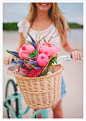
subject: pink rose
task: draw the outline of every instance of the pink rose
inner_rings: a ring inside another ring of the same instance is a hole
[[[19,57],[22,58],[23,57],[25,59],[29,57],[28,54],[32,54],[30,53],[33,52],[35,49],[33,46],[28,43],[25,44],[20,48],[19,53]]]
[[[37,58],[37,64],[42,67],[44,67],[49,61],[49,59],[47,55],[43,53],[42,53],[38,55]]]

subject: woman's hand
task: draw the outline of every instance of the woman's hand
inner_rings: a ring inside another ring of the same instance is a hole
[[[12,61],[13,58],[14,60],[15,56],[14,55],[10,55],[6,57],[5,57],[3,61],[4,64],[7,65],[10,63],[6,61]]]
[[[71,58],[72,56],[73,60],[77,60],[75,61],[82,59],[82,55],[80,51],[76,49],[72,49],[74,50],[71,50]]]

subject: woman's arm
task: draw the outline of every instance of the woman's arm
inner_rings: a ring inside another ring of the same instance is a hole
[[[14,51],[19,52],[19,50],[23,45],[24,43],[25,45],[25,39],[22,32],[21,34],[20,32],[20,41],[19,45],[16,49],[16,50]],[[12,61],[13,58],[14,60],[15,56],[14,55],[10,55],[6,57],[5,57],[3,61],[4,64],[8,65],[9,63],[5,60]]]
[[[71,46],[68,42],[67,35],[67,30],[65,30],[64,39],[65,37],[65,42],[61,43],[64,50],[70,53],[73,48]]]
[[[61,41],[61,44],[62,46],[65,51],[69,52],[72,56],[72,57],[74,60],[78,60],[82,58],[82,55],[80,51],[76,49],[73,50],[73,49],[69,43],[68,44],[67,34],[67,30],[65,30],[64,39],[65,37],[65,42],[62,43]]]
[[[18,48],[14,51],[19,52],[20,48],[24,45],[22,44],[25,44],[25,39],[22,32],[21,34],[20,32],[20,42]]]

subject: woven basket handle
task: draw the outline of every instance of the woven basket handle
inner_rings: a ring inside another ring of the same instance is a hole
[[[65,66],[62,65],[60,69],[60,71],[63,71],[65,67]]]
[[[61,65],[63,66],[61,67],[63,71],[65,67],[66,66]]]

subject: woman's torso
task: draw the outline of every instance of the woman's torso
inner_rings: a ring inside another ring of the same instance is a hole
[[[33,38],[35,40],[38,42],[40,40],[41,40],[40,43],[43,43],[44,41],[45,40],[41,38],[45,38],[46,42],[50,41],[48,42],[52,44],[55,46],[60,46],[60,35],[59,35],[57,30],[53,22],[52,23],[47,29],[46,29],[42,31],[36,31],[31,28],[30,28],[29,32],[30,34]],[[27,43],[27,40],[31,41],[31,37],[30,39],[29,35],[27,35],[28,30],[30,26],[29,22],[27,20],[23,20],[18,23],[19,30],[20,34],[22,32],[24,37]],[[60,62],[61,61],[57,62],[60,63]],[[51,37],[52,35],[52,39]]]
[[[52,24],[46,29],[42,31],[36,31],[31,28],[30,28],[29,32],[35,41],[36,39],[37,43],[40,39],[42,39],[41,42],[42,44],[44,41],[45,40],[41,38],[44,38],[44,36],[47,43],[50,38],[49,44],[50,43],[55,45],[53,46],[59,46],[60,44],[60,35],[58,33],[57,29],[56,29],[54,24],[52,21]],[[29,35],[27,35],[28,30],[30,26],[29,22],[27,20],[23,20],[18,23],[19,31],[20,32],[22,32],[25,39],[26,40],[32,41],[31,40],[30,38]],[[52,39],[51,37],[52,35]]]

